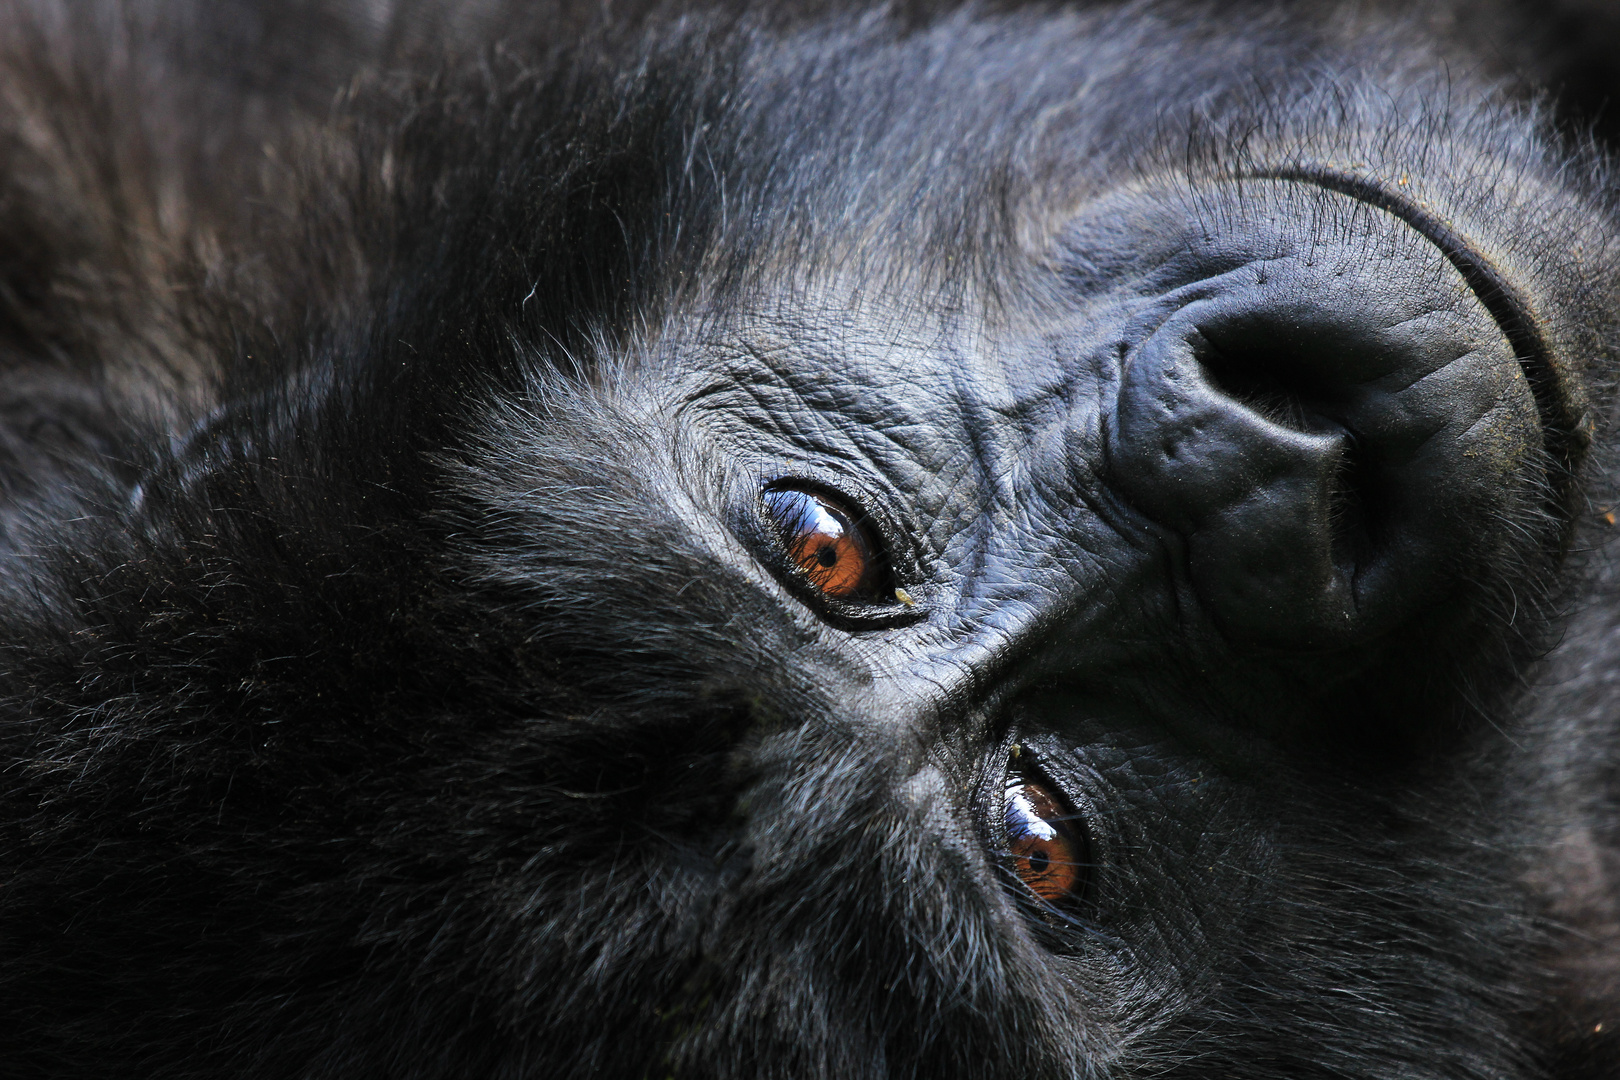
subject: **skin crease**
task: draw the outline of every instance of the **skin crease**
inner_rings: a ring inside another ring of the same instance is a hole
[[[1620,1064],[1620,731],[1616,728],[1613,384],[1620,257],[1610,166],[1613,18],[1587,5],[1184,2],[969,6],[223,3],[6,3],[0,14],[0,1068],[6,1077],[1357,1078],[1603,1079]],[[812,497],[843,515],[835,573],[798,536]]]

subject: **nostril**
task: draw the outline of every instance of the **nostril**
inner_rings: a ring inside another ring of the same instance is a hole
[[[1231,356],[1210,344],[1199,352],[1198,359],[1205,377],[1214,389],[1272,422],[1302,432],[1331,431],[1338,426],[1325,418],[1322,410],[1328,396],[1325,388],[1315,385],[1299,364],[1289,364],[1280,358],[1245,352]]]
[[[1476,300],[1488,311],[1508,343],[1535,400],[1541,424],[1541,439],[1545,456],[1546,508],[1567,525],[1572,518],[1569,505],[1579,464],[1591,433],[1581,418],[1583,406],[1577,384],[1559,377],[1558,366],[1523,294],[1494,267],[1489,259],[1446,221],[1406,193],[1385,186],[1370,177],[1340,171],[1329,166],[1309,165],[1269,171],[1261,177],[1304,183],[1342,195],[1396,217],[1434,246],[1458,273]]]
[[[1374,531],[1378,515],[1379,477],[1367,443],[1348,418],[1354,404],[1341,389],[1316,376],[1311,365],[1294,356],[1252,347],[1224,350],[1201,335],[1196,359],[1210,388],[1272,424],[1304,434],[1335,437],[1338,443],[1328,454],[1323,495],[1324,514],[1331,537],[1332,561],[1343,573],[1354,575],[1355,567],[1369,558],[1376,541]]]
[[[1341,251],[1338,259],[1286,257],[1224,271],[1166,294],[1146,313],[1127,353],[1108,443],[1111,476],[1120,493],[1146,516],[1183,537],[1187,576],[1203,607],[1229,638],[1279,649],[1335,650],[1388,633],[1420,612],[1447,608],[1490,587],[1488,575],[1510,545],[1538,542],[1525,526],[1543,507],[1545,455],[1537,402],[1509,343],[1491,316],[1435,249],[1421,265],[1410,244]]]
[[[1567,548],[1575,497],[1573,471],[1590,436],[1578,380],[1567,377],[1579,354],[1557,351],[1516,277],[1543,271],[1511,262],[1512,250],[1479,246],[1401,193],[1382,198],[1373,183],[1302,173],[1173,184],[1146,206],[1135,190],[1099,199],[1076,217],[1058,253],[1087,299],[1085,332],[1102,334],[1090,368],[1116,378],[1110,414],[1076,414],[1076,468],[1096,469],[1095,436],[1112,504],[1130,513],[1132,537],[1157,537],[1176,601],[1164,610],[1236,647],[1314,671],[1318,662],[1299,653],[1331,654],[1322,671],[1371,670],[1363,662],[1398,654],[1426,672],[1437,649],[1456,657],[1519,642],[1516,614],[1527,596],[1544,603],[1549,572]]]
[[[1364,442],[1348,431],[1344,443],[1329,479],[1328,503],[1334,562],[1345,572],[1354,574],[1356,566],[1367,564],[1373,557],[1379,540],[1375,530],[1380,516],[1378,477],[1367,456]]]

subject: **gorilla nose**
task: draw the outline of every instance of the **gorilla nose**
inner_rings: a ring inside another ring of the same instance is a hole
[[[1550,462],[1536,393],[1501,324],[1448,253],[1393,215],[1359,203],[1330,230],[1319,219],[1295,235],[1273,217],[1258,242],[1252,230],[1231,241],[1204,236],[1191,256],[1210,271],[1159,296],[1123,344],[1124,366],[1109,447],[1112,480],[1133,507],[1183,538],[1187,575],[1203,607],[1231,640],[1291,649],[1332,649],[1388,631],[1428,607],[1452,601],[1526,536],[1547,535]]]

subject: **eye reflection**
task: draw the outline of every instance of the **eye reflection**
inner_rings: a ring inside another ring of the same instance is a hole
[[[1027,887],[1043,900],[1054,903],[1076,896],[1083,890],[1090,864],[1089,840],[1077,815],[1067,809],[1057,796],[1043,784],[1021,777],[1011,777],[1006,785],[1004,821],[1006,849],[1014,872]]]
[[[860,523],[860,516],[831,497],[808,490],[784,487],[766,490],[763,495],[766,511],[778,530],[787,555],[821,594],[838,599],[866,600],[877,599],[880,560],[875,546]]]

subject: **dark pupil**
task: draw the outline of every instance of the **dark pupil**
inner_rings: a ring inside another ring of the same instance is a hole
[[[830,568],[835,566],[838,560],[838,553],[832,544],[825,544],[820,547],[816,554],[816,558],[821,567]]]
[[[1030,867],[1033,872],[1038,874],[1044,872],[1050,864],[1050,859],[1042,852],[1038,850],[1031,852],[1028,857],[1028,862]]]

